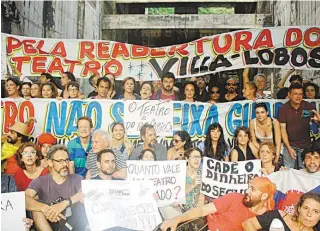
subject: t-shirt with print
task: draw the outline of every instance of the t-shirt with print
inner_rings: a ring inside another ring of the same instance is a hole
[[[29,184],[28,189],[32,189],[36,191],[37,195],[39,196],[39,200],[43,202],[44,203],[49,204],[53,202],[56,202],[58,198],[67,199],[79,192],[81,188],[81,180],[83,180],[83,177],[79,175],[75,174],[68,175],[66,180],[61,184],[57,184],[52,178],[52,174],[47,174],[46,176],[42,176],[35,179]]]
[[[209,231],[217,231],[215,230],[224,231],[242,231],[242,223],[246,220],[257,215],[253,213],[242,203],[244,195],[237,193],[230,193],[213,200],[212,203],[216,206],[217,212],[213,214],[207,216],[208,225]]]

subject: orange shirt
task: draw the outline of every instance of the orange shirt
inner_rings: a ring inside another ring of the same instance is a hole
[[[251,212],[248,207],[244,206],[242,202],[244,197],[244,195],[237,193],[230,193],[225,195],[214,200],[213,202],[217,210],[215,214],[208,215],[207,218],[208,226],[210,231],[242,231],[242,222],[248,219],[257,215]]]
[[[9,158],[8,157],[6,168],[5,173],[12,175],[15,175],[17,171],[19,171],[21,169],[18,164],[16,158],[16,154],[14,154],[14,155]]]

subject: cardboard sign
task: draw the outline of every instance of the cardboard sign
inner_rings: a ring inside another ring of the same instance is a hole
[[[143,100],[139,101],[124,101],[124,119],[126,131],[128,135],[139,136],[141,127],[143,124],[148,123],[154,125],[157,135],[162,136],[173,136],[173,106],[171,102],[148,100]]]
[[[15,192],[11,193],[1,193],[1,230],[4,231],[25,231],[25,225],[22,219],[26,217],[25,198],[25,192]]]
[[[173,161],[127,161],[127,178],[128,180],[145,182],[149,180],[153,181],[153,188],[157,189],[158,199],[158,207],[164,207],[170,205],[174,203],[185,204],[185,197],[186,165],[186,161],[182,160],[175,160]]]
[[[82,191],[85,195],[84,201],[86,212],[90,227],[90,230],[95,231],[99,231],[115,227],[121,227],[136,230],[153,230],[157,225],[161,223],[161,217],[158,210],[156,202],[153,195],[154,192],[151,189],[151,182],[144,183],[138,182],[103,180],[82,180]]]
[[[212,198],[217,198],[226,194],[233,192],[244,193],[248,187],[248,182],[253,178],[261,175],[261,160],[254,160],[234,162],[224,162],[213,159],[212,158],[204,157],[203,163],[202,180],[201,191],[203,194]]]

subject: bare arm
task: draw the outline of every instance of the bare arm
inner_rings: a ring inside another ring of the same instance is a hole
[[[91,179],[91,174],[89,169],[86,174],[85,180],[86,179]]]
[[[237,150],[233,149],[231,152],[230,156],[231,162],[238,162],[238,154]]]
[[[243,85],[245,85],[248,81],[249,83],[249,67],[245,67],[247,68],[244,68],[243,75]]]
[[[251,120],[249,125],[250,131],[250,135],[251,135],[250,139],[254,146],[255,146],[258,150],[260,146],[257,141],[255,133],[254,124],[253,120]]]
[[[286,123],[280,123],[280,127],[281,135],[283,142],[287,148],[288,150],[290,147],[288,135],[286,129]]]
[[[26,205],[26,209],[30,211],[44,212],[49,206],[36,200],[37,199],[39,199],[36,191],[32,189],[27,189],[25,192]]]
[[[295,71],[294,69],[290,69],[284,76],[278,84],[277,86],[279,89],[283,88],[285,83],[289,76],[289,75]]]
[[[70,174],[75,174],[75,172],[74,161],[70,161],[68,165],[69,173]]]
[[[281,131],[280,124],[278,120],[274,119],[275,120],[274,123],[274,128],[275,134],[272,135],[275,135],[275,139],[276,153],[276,160],[274,161],[278,162],[280,156],[281,146]]]
[[[252,142],[248,142],[250,143],[248,144],[254,156],[258,159],[259,159],[258,150]]]
[[[167,160],[173,160],[172,155],[173,157],[174,152],[173,154],[173,148],[170,148],[167,153]]]
[[[113,173],[112,177],[116,178],[125,179],[126,179],[127,175],[127,168],[122,168]]]
[[[257,231],[261,229],[262,229],[262,228],[256,217],[253,217],[248,219],[242,223],[242,227],[244,231]]]
[[[210,214],[213,214],[217,212],[217,210],[214,204],[212,203],[210,203],[205,205],[191,209],[185,213],[172,219],[164,221],[161,226],[161,230],[164,231],[165,231],[169,228],[171,228],[171,231],[176,231],[176,228],[178,224],[183,222],[195,219],[201,217],[206,216]]]
[[[199,196],[197,204],[197,207],[203,206],[205,201],[205,197],[204,194],[200,193]]]

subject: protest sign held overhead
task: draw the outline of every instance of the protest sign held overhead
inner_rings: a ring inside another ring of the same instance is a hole
[[[11,193],[1,193],[1,230],[4,231],[25,231],[25,225],[23,221],[22,220],[26,217],[25,198],[25,192],[13,192]]]
[[[116,79],[121,80],[128,76],[132,76],[138,81],[157,80],[167,72],[173,72],[177,78],[182,78],[229,70],[242,68],[246,66],[272,68],[289,68],[314,70],[319,69],[320,27],[276,27],[258,29],[244,30],[204,37],[191,42],[164,47],[153,48],[111,41],[78,40],[66,39],[50,39],[25,37],[6,34],[2,34],[2,50],[6,50],[9,61],[20,71],[26,75],[40,76],[41,73],[46,72],[59,77],[64,71],[69,71],[79,78],[88,77],[94,74],[102,75],[110,73],[115,75]],[[5,71],[6,67],[2,66],[1,70]],[[6,65],[5,61],[2,65]]]
[[[254,160],[234,162],[225,162],[206,157],[204,157],[203,163],[202,180],[201,191],[203,194],[212,198],[217,198],[226,194],[234,192],[240,193],[244,194],[248,187],[248,184],[251,179],[258,176],[261,176],[261,160]]]
[[[173,136],[173,106],[171,102],[159,101],[139,101],[133,100],[135,101],[124,101],[124,120],[126,131],[128,135],[139,136],[140,134],[140,130],[143,124],[148,123],[154,125],[157,135],[162,136]]]
[[[84,202],[87,216],[91,231],[100,231],[115,227],[121,227],[136,230],[153,230],[157,225],[161,223],[161,219],[153,193],[150,181],[142,184],[141,182],[96,180],[82,180],[82,191],[85,196]]]
[[[152,181],[153,185],[152,188],[155,188],[157,190],[158,198],[158,206],[162,207],[170,205],[174,203],[185,204],[185,190],[186,168],[186,161],[182,160],[176,160],[172,161],[127,161],[127,180],[138,181],[142,182]]]

